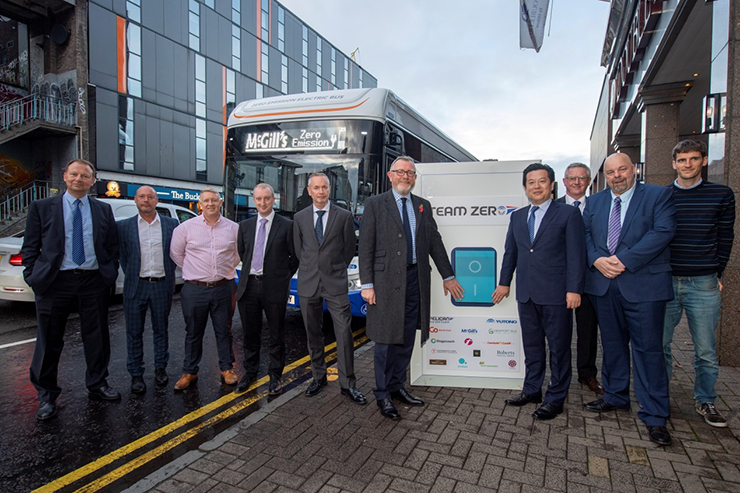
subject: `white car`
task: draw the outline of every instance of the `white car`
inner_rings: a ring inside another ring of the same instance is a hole
[[[20,253],[23,242],[23,233],[19,233],[13,236],[0,239],[0,300],[34,302],[34,294],[32,290],[25,282],[23,275],[22,257]],[[103,198],[98,200],[110,204],[116,221],[132,217],[138,213],[134,200]],[[157,207],[157,212],[163,216],[174,217],[181,223],[197,215],[188,209],[177,205],[159,203]],[[119,269],[119,274],[116,281],[115,294],[121,294],[123,290],[124,273]],[[177,267],[176,272],[176,284],[183,284],[181,272]]]

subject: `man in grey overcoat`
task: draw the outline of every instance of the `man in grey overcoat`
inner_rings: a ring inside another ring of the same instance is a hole
[[[430,256],[444,280],[445,295],[450,293],[457,299],[462,299],[463,289],[455,279],[452,267],[432,213],[431,204],[426,200],[411,194],[416,178],[416,170],[412,157],[403,156],[396,158],[387,174],[393,189],[366,200],[360,231],[359,260],[362,296],[368,303],[366,332],[368,337],[375,342],[374,363],[376,381],[375,396],[382,416],[398,420],[400,416],[391,399],[395,399],[410,406],[422,406],[423,401],[406,390],[404,384],[413,349],[416,331],[420,329],[423,344],[429,336],[431,277]]]

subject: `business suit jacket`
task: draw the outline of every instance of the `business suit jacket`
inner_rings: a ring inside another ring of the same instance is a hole
[[[53,283],[62,264],[64,256],[65,238],[63,203],[63,194],[32,202],[29,208],[23,246],[21,251],[24,269],[24,279],[36,294],[43,294]],[[112,210],[109,205],[89,197],[93,231],[94,248],[99,268],[99,272],[108,288],[113,286],[118,274],[118,265],[119,249],[117,228]]]
[[[403,344],[405,306],[407,249],[402,220],[392,190],[370,198],[365,202],[360,231],[359,264],[361,283],[375,285],[376,305],[368,305],[366,332],[369,338],[376,342],[386,344]],[[433,216],[431,204],[423,198],[410,194],[416,221],[416,253],[419,278],[420,304],[420,321],[422,332],[422,341],[427,341],[429,332],[431,276],[430,256],[443,279],[454,275],[445,247]]]
[[[320,285],[325,289],[328,295],[336,296],[348,293],[348,287],[347,268],[355,254],[356,240],[352,215],[349,211],[340,208],[332,203],[330,205],[328,221],[326,225],[322,243],[320,248],[315,234],[313,218],[313,206],[308,207],[295,214],[293,222],[293,236],[295,253],[299,261],[297,288],[298,295],[309,297],[315,296]]]
[[[631,198],[621,231],[616,251],[616,255],[627,269],[615,279],[622,295],[629,302],[645,302],[669,300],[673,298],[669,245],[675,233],[676,223],[672,192],[669,188],[636,183],[633,197]],[[602,297],[608,290],[611,280],[606,278],[592,265],[598,258],[610,256],[607,245],[609,219],[611,203],[611,192],[609,188],[589,197],[584,214],[588,269],[586,277],[585,292]]]
[[[533,242],[530,241],[527,221],[531,205],[512,212],[506,239],[499,284],[505,286],[510,286],[515,268],[517,273],[516,300],[522,304],[530,300],[536,304],[545,305],[566,305],[566,292],[582,293],[584,288],[585,257],[584,225],[580,212],[574,207],[553,201],[549,206],[542,220]]]
[[[298,260],[295,254],[293,239],[293,221],[276,214],[266,241],[263,268],[264,277],[262,282],[264,298],[270,302],[276,302],[287,303],[291,278],[298,268]],[[247,279],[252,263],[257,222],[260,216],[258,215],[240,222],[237,243],[239,255],[242,260],[242,268],[237,293],[237,300],[241,299],[247,288]]]
[[[123,294],[124,298],[131,299],[136,295],[141,266],[141,256],[138,225],[139,214],[117,222],[120,251],[120,263],[125,276]],[[175,270],[176,266],[170,255],[170,247],[173,230],[180,224],[175,218],[159,215],[162,232],[162,241],[164,258],[165,282],[170,294],[174,293],[175,287]]]

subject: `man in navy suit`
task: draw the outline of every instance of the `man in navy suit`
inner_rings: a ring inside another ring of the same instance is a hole
[[[663,354],[663,327],[666,304],[673,296],[669,245],[676,231],[675,210],[671,188],[635,183],[635,166],[626,154],[616,153],[609,156],[604,163],[604,172],[609,188],[589,197],[584,214],[588,267],[585,290],[594,302],[600,326],[603,352],[602,380],[605,391],[603,398],[583,405],[588,411],[599,412],[630,408],[630,343],[632,350],[632,369],[634,376],[634,390],[641,407],[638,415],[647,426],[650,439],[660,445],[668,445],[672,442],[666,424],[669,414],[669,389]]]
[[[85,379],[89,395],[104,400],[119,400],[121,394],[107,385],[110,348],[108,321],[108,297],[118,275],[118,236],[114,217],[110,206],[86,195],[95,181],[95,169],[92,163],[77,158],[64,167],[63,178],[68,190],[64,194],[33,202],[29,207],[22,251],[25,281],[35,292],[38,332],[29,378],[37,390],[40,403],[36,418],[41,421],[53,418],[57,412],[56,401],[62,390],[57,383],[58,365],[64,343],[63,337],[69,315],[75,309],[79,312],[81,333],[87,369]]]
[[[513,272],[517,271],[517,287],[516,294],[524,347],[526,371],[523,389],[520,394],[505,400],[508,405],[518,406],[542,402],[541,388],[545,374],[546,354],[545,339],[549,347],[551,379],[543,403],[533,414],[535,419],[549,420],[561,413],[571,380],[571,340],[572,334],[570,310],[580,306],[585,274],[585,249],[583,221],[579,209],[551,200],[555,177],[551,166],[534,162],[523,171],[523,185],[531,204],[512,213],[506,239],[499,284],[492,297],[494,303],[498,303],[509,295]]]
[[[264,312],[267,320],[269,339],[268,351],[269,357],[268,373],[270,378],[268,391],[271,396],[281,394],[281,379],[285,364],[285,318],[291,278],[298,268],[298,260],[294,252],[292,221],[276,214],[273,208],[275,197],[273,188],[268,183],[260,183],[253,189],[253,201],[259,214],[239,223],[237,246],[242,263],[241,277],[237,289],[237,302],[242,323],[245,372],[237,387],[236,392],[245,392],[257,375],[259,367],[261,338]]]
[[[118,233],[120,244],[120,262],[125,275],[123,301],[127,335],[127,368],[132,378],[131,391],[137,394],[145,393],[143,354],[143,335],[147,309],[151,310],[155,373],[155,383],[160,387],[169,381],[166,369],[169,357],[168,346],[168,321],[175,285],[175,265],[169,255],[172,232],[180,224],[176,219],[159,215],[156,209],[158,199],[156,191],[151,186],[143,186],[138,189],[134,198],[138,211],[138,215],[118,222]]]

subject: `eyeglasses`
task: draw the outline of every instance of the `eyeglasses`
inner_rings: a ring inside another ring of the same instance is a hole
[[[582,182],[586,182],[590,181],[590,178],[588,177],[566,177],[566,180],[570,182],[574,182],[578,181]]]
[[[391,173],[395,173],[397,177],[402,178],[400,177],[406,176],[410,178],[412,178],[416,175],[416,171],[412,170],[390,170]]]

